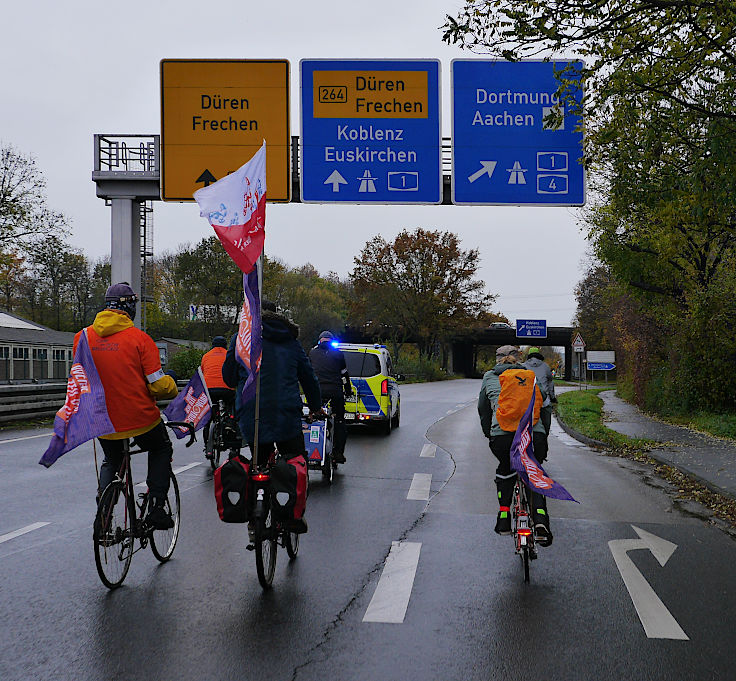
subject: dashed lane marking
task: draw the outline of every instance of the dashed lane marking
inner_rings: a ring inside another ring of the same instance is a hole
[[[363,618],[363,622],[403,623],[412,591],[420,554],[421,543],[415,542],[402,542],[394,541],[386,561],[375,592],[370,602]]]
[[[49,522],[37,522],[9,533],[0,536],[0,543],[3,543],[12,539],[30,532],[50,524]]]
[[[11,439],[0,440],[0,445],[7,443],[9,443],[27,440],[39,438],[44,437],[48,437],[54,434],[54,431],[49,431],[49,432],[37,435],[20,437]]]
[[[432,474],[415,473],[407,496],[407,500],[428,500],[430,492],[432,478]]]
[[[194,462],[175,469],[173,469],[173,474],[177,475],[185,471],[198,466],[202,465],[202,462]],[[146,487],[146,482],[144,481],[136,484],[136,487]]]
[[[434,458],[436,455],[436,448],[437,448],[435,444],[425,443],[420,453],[420,457],[430,458]]]

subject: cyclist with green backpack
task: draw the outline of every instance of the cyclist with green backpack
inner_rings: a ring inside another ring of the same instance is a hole
[[[495,479],[499,502],[499,510],[494,531],[504,536],[511,533],[511,520],[510,509],[516,474],[510,463],[510,449],[519,422],[531,401],[532,391],[537,391],[534,414],[533,441],[534,454],[540,465],[545,459],[548,451],[547,436],[543,423],[539,417],[544,395],[535,382],[534,372],[521,364],[522,352],[517,346],[505,345],[496,350],[496,366],[484,375],[478,401],[478,410],[483,432],[489,439],[490,449],[498,460]],[[540,546],[549,546],[553,539],[544,495],[531,491],[535,535]]]

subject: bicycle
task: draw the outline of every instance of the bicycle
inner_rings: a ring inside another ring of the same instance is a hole
[[[524,580],[527,584],[530,580],[530,561],[537,558],[533,525],[532,520],[532,511],[528,489],[518,476],[513,491],[511,508],[512,516],[512,534],[515,545],[515,553],[521,557],[524,571]]]
[[[133,554],[140,550],[145,549],[150,541],[151,549],[156,559],[163,563],[169,560],[175,548],[180,528],[180,496],[176,477],[172,471],[165,509],[173,518],[174,526],[166,530],[153,529],[145,516],[149,500],[148,490],[138,495],[140,502],[136,500],[129,456],[145,450],[130,450],[130,440],[124,440],[124,454],[120,468],[112,482],[106,487],[100,498],[95,518],[93,536],[96,566],[100,579],[107,588],[114,589],[121,585],[127,575]],[[186,444],[187,448],[196,440],[192,423],[168,421],[164,424],[170,428],[179,427],[188,429],[190,438]],[[134,549],[135,539],[139,539],[139,549]]]
[[[299,549],[299,534],[288,530],[284,522],[276,518],[273,509],[275,496],[271,488],[271,467],[279,455],[276,451],[262,468],[252,466],[249,472],[249,497],[252,501],[253,505],[249,527],[253,527],[253,542],[248,544],[247,549],[255,551],[257,577],[264,590],[271,588],[274,576],[278,546],[285,548],[290,559],[295,559]]]
[[[240,451],[241,439],[237,420],[229,404],[220,398],[213,403],[212,414],[208,438],[206,444],[206,457],[209,461],[213,472],[219,465],[222,452],[230,449],[230,457]]]

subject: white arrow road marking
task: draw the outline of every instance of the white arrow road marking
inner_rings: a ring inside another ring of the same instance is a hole
[[[386,561],[375,592],[364,615],[363,622],[403,623],[410,598],[412,590],[420,553],[421,543],[411,542],[400,542],[394,541]]]
[[[487,174],[490,179],[498,162],[494,161],[480,161],[482,168],[469,176],[468,177],[468,182],[473,183],[485,174]]]
[[[434,444],[428,443],[424,444],[419,457],[431,458],[435,458],[436,452],[436,445]]]
[[[0,543],[2,543],[45,526],[51,523],[48,522],[38,522],[0,536]]]
[[[407,496],[407,500],[429,500],[432,476],[431,474],[415,473]]]
[[[348,184],[344,177],[336,170],[334,170],[329,177],[325,180],[323,184],[332,184],[332,188],[333,192],[339,192],[339,184]]]
[[[646,634],[649,638],[689,640],[688,637],[627,554],[630,550],[649,549],[662,567],[664,566],[677,547],[677,545],[632,525],[640,539],[625,539],[608,541],[608,544],[624,583],[629,593]]]

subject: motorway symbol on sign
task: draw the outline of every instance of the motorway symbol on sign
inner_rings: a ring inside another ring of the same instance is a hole
[[[442,201],[440,100],[440,60],[301,60],[302,135],[301,140],[301,199],[305,202],[328,203],[436,204]]]
[[[452,63],[452,156],[453,160],[452,183],[453,203],[499,205],[583,205],[585,201],[585,180],[583,166],[577,161],[582,155],[581,117],[574,113],[569,101],[560,101],[555,71],[561,71],[568,63],[535,61],[509,62],[486,60],[455,59]],[[506,173],[488,173],[488,181],[476,182],[479,164],[497,163]],[[576,88],[571,96],[579,103],[582,97],[582,89]],[[550,116],[562,116],[555,126],[550,124]],[[564,76],[573,81],[579,76],[570,72]],[[576,69],[582,68],[582,62],[573,62]]]
[[[622,578],[631,598],[648,638],[690,640],[670,612],[627,554],[631,550],[648,549],[663,568],[677,547],[677,545],[632,525],[640,539],[625,539],[608,541],[608,544]]]
[[[592,362],[588,361],[587,366],[588,370],[595,371],[599,370],[606,371],[615,369],[615,363],[599,362]]]
[[[165,201],[194,201],[193,192],[239,168],[260,149],[265,138],[267,145],[267,201],[289,201],[291,194],[291,141],[289,123],[289,62],[285,60],[191,60],[163,59],[161,64],[161,198]]]
[[[547,333],[546,320],[528,320],[516,319],[516,338],[547,338]]]

